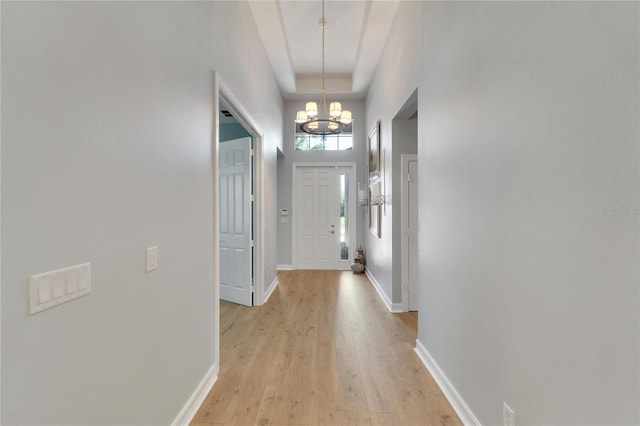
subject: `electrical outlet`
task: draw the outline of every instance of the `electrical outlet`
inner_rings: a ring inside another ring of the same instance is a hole
[[[503,425],[506,426],[515,426],[515,414],[513,410],[505,403],[507,402],[503,402]]]

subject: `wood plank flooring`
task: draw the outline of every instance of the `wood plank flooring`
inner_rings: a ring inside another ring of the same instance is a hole
[[[417,313],[390,314],[365,276],[336,271],[279,271],[280,282],[266,305],[259,307],[245,307],[221,301],[221,360],[218,380],[193,420],[192,426],[215,425],[457,425],[461,422],[413,350],[416,338]]]

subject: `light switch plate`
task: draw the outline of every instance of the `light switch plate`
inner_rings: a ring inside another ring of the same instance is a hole
[[[157,246],[153,246],[146,249],[146,272],[150,272],[158,268],[158,250]]]
[[[66,291],[70,294],[76,292],[78,289],[78,279],[79,275],[78,271],[74,271],[67,274],[66,279]]]
[[[50,281],[49,277],[40,277],[34,281],[36,286],[35,291],[37,292],[38,300],[38,304],[43,304],[49,301],[51,297],[50,296]]]
[[[78,283],[79,291],[86,290],[88,289],[90,292],[91,282],[91,273],[90,264],[89,263],[85,264],[76,266],[76,270],[78,275]]]
[[[66,278],[64,274],[58,273],[53,276],[52,285],[53,297],[56,299],[61,297],[66,294],[65,286],[66,288]]]
[[[34,314],[85,295],[91,293],[91,263],[86,263],[30,276],[29,279],[29,294],[30,314]]]

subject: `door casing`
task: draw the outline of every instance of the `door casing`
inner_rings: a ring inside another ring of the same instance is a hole
[[[409,225],[409,194],[408,187],[409,161],[418,161],[418,156],[414,154],[405,154],[401,156],[401,282],[402,312],[409,312],[409,235],[408,231]],[[418,235],[416,230],[413,231]]]

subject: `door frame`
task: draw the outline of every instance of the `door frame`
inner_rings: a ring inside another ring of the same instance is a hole
[[[252,219],[253,227],[254,255],[253,259],[254,275],[254,287],[253,306],[259,306],[264,304],[264,230],[262,225],[264,221],[264,207],[263,203],[264,183],[264,172],[263,133],[245,109],[222,80],[218,78],[217,82],[214,114],[217,120],[219,112],[219,101],[221,96],[236,119],[253,138],[253,178],[254,198]],[[219,204],[218,183],[217,179],[219,171],[217,162],[219,157],[220,136],[218,123],[216,123],[215,162],[214,160],[216,186],[215,187],[215,199]],[[219,216],[216,208],[216,244],[218,248],[217,256],[219,257]],[[219,290],[219,279],[216,286]]]
[[[409,209],[408,184],[409,162],[418,160],[417,154],[403,154],[401,157],[401,256],[401,294],[402,312],[409,312],[409,266],[408,262],[409,242],[408,228],[409,224]]]
[[[346,262],[350,265],[357,242],[357,214],[356,216],[357,204],[356,200],[357,194],[357,171],[356,162],[292,162],[292,181],[291,185],[292,197],[292,210],[291,214],[292,220],[292,269],[296,270],[298,265],[297,234],[297,194],[295,182],[296,173],[298,168],[313,167],[333,167],[334,169],[341,168],[351,168],[350,174],[352,183],[349,193],[349,215],[348,219],[350,224],[348,232],[349,240],[349,257]],[[337,268],[337,254],[334,259],[334,263]]]

